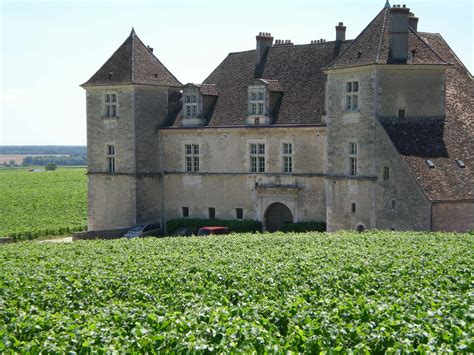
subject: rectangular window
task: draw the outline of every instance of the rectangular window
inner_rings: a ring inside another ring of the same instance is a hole
[[[287,173],[291,173],[292,171],[292,144],[290,143],[283,143],[283,172]]]
[[[208,215],[209,219],[214,219],[215,217],[215,208],[213,207],[209,207],[208,210]]]
[[[259,144],[253,143],[251,144],[250,145],[250,163],[251,172],[256,173],[261,173],[265,172],[265,144]]]
[[[197,111],[198,105],[198,99],[196,95],[185,95],[185,100],[184,109],[186,118],[194,118],[198,116],[198,109]]]
[[[390,174],[389,167],[383,167],[383,180],[389,180],[390,176]]]
[[[251,91],[249,97],[249,114],[252,115],[265,115],[265,94],[264,89],[260,89],[256,91]]]
[[[402,109],[398,110],[398,117],[403,118],[405,118],[405,109]]]
[[[345,105],[345,110],[350,111],[354,111],[358,110],[359,106],[358,104],[359,102],[358,98],[359,88],[359,82],[357,81],[353,81],[351,82],[346,82],[346,86]]]
[[[117,94],[115,93],[109,93],[105,94],[105,116],[108,117],[116,117],[117,115]]]
[[[187,207],[182,207],[182,217],[185,218],[189,218],[189,208]]]
[[[107,145],[107,168],[109,173],[114,173],[116,168],[115,163],[115,146],[113,145]]]
[[[356,203],[352,202],[351,205],[351,213],[354,213],[352,214],[356,213]]]
[[[199,172],[200,170],[200,158],[199,153],[200,155],[199,145],[197,144],[186,144],[185,147],[185,168],[186,172]]]
[[[391,206],[393,210],[396,206],[396,200],[392,199],[391,202]]]
[[[243,208],[236,208],[236,219],[241,220],[243,220],[244,217],[243,212]]]
[[[349,142],[349,175],[352,176],[356,176],[358,171],[358,163],[357,161],[358,147],[356,142]]]

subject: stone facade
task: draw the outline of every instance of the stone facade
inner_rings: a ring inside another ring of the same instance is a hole
[[[273,42],[273,37],[265,31],[257,35],[257,50],[230,54],[202,84],[180,84],[133,32],[124,43],[94,76],[85,84],[87,103],[89,197],[89,232],[121,230],[138,223],[159,222],[164,226],[170,218],[251,219],[262,221],[265,229],[275,230],[279,225],[275,210],[280,212],[281,223],[305,221],[326,221],[329,232],[342,229],[433,230],[463,231],[474,228],[474,198],[472,172],[472,152],[469,148],[469,126],[463,120],[469,120],[469,102],[456,102],[456,98],[472,91],[472,78],[443,41],[431,34],[418,34],[416,28],[408,27],[408,7],[384,8],[363,32],[353,41],[345,41],[343,23],[336,27],[337,37],[333,42],[319,41],[296,46],[289,41]],[[454,66],[439,55],[429,43],[450,59]]]

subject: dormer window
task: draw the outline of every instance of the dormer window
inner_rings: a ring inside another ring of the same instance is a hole
[[[262,89],[252,90],[250,93],[250,114],[253,115],[261,115],[259,116],[265,115],[265,90],[263,87]]]

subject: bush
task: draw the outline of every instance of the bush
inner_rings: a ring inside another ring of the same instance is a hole
[[[308,222],[301,222],[285,224],[280,230],[280,231],[285,232],[309,232],[313,231],[318,232],[325,232],[326,230],[326,222],[310,221]]]
[[[45,166],[45,170],[52,171],[57,169],[57,165],[53,163],[49,163]]]
[[[238,233],[261,232],[262,228],[261,222],[253,220],[245,220],[241,221],[235,220],[204,219],[203,219],[173,219],[166,222],[167,232],[168,235],[172,234],[175,231],[180,228],[193,228],[194,232],[197,233],[198,229],[205,226],[220,226],[229,227],[232,232]]]

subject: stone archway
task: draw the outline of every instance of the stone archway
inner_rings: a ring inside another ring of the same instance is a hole
[[[287,206],[282,203],[277,202],[270,205],[265,212],[265,222],[266,230],[270,232],[274,232],[279,230],[284,224],[293,222],[293,216],[291,212]]]

